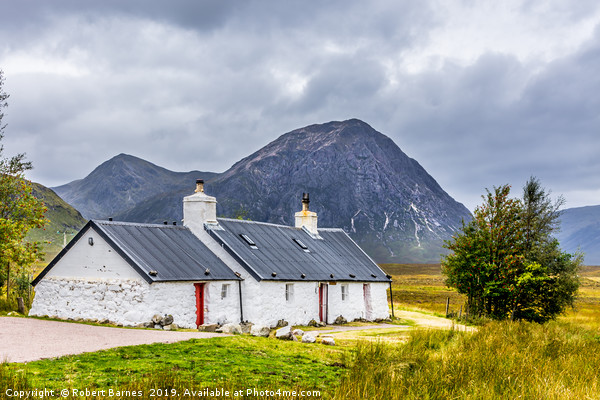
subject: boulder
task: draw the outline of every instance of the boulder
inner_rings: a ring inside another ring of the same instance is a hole
[[[291,340],[293,335],[292,335],[290,326],[285,326],[285,327],[278,329],[275,334],[275,337],[282,340]]]
[[[283,319],[281,319],[277,322],[276,327],[283,327],[288,326],[288,322]]]
[[[316,338],[314,335],[314,334],[306,332],[302,337],[302,343],[314,343],[316,342]]]
[[[228,334],[241,334],[241,328],[239,324],[228,323],[216,329],[216,332]]]
[[[217,324],[203,324],[198,327],[198,330],[204,332],[216,332],[216,331],[219,327],[219,325]]]
[[[333,337],[331,336],[323,336],[321,339],[321,343],[325,345],[329,345],[333,346],[335,345],[335,341]]]
[[[242,322],[244,323],[240,323],[241,333],[244,334],[249,334],[253,325],[252,323],[248,322]]]
[[[163,318],[161,315],[157,314],[155,314],[151,319],[154,324],[160,324]]]
[[[164,326],[169,325],[173,323],[174,319],[172,315],[165,315],[160,322],[160,324]]]
[[[348,321],[342,316],[340,315],[335,319],[334,324],[337,325],[347,324]]]
[[[250,334],[253,336],[268,337],[270,333],[270,329],[268,326],[258,325],[252,325],[251,329],[250,330]]]
[[[292,333],[295,336],[302,336],[306,333],[303,330],[299,329],[294,329]]]
[[[173,324],[165,325],[164,324],[163,329],[169,331],[173,330],[177,330],[178,328],[178,327],[175,323],[171,323]]]

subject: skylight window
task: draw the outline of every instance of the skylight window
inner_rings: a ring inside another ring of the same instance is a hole
[[[294,238],[293,240],[300,248],[306,252],[309,252],[308,246],[301,241],[302,240],[296,239]]]
[[[248,235],[244,234],[240,234],[240,236],[251,248],[256,249],[258,248],[256,244]]]

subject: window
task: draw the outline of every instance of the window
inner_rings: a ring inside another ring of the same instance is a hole
[[[347,284],[342,284],[341,287],[341,295],[342,301],[346,301],[348,299],[349,293],[349,288]]]
[[[308,246],[304,244],[301,240],[297,239],[293,238],[295,239],[292,239],[300,248],[306,252],[309,252]]]
[[[229,291],[229,284],[223,284],[221,290],[221,299],[225,299],[228,295]]]
[[[241,234],[239,235],[252,249],[256,249],[258,248],[255,242],[246,234]]]
[[[294,299],[294,285],[292,284],[286,284],[286,289],[285,293],[286,301],[288,302],[292,302]]]

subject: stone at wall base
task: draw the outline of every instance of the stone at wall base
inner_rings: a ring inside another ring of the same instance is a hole
[[[229,323],[230,324],[225,324],[222,326],[216,329],[216,332],[220,333],[231,334],[241,334],[241,328],[239,324],[235,324]]]
[[[249,334],[253,325],[252,323],[248,322],[242,322],[244,323],[240,323],[240,327],[242,335],[243,334]]]
[[[160,324],[164,326],[169,325],[173,323],[174,319],[172,315],[165,315],[160,322]]]
[[[173,330],[177,330],[178,328],[178,327],[175,323],[171,323],[173,324],[165,325],[163,326],[163,330],[171,331]]]
[[[203,324],[198,327],[198,331],[205,332],[216,332],[217,328],[219,328],[219,325],[217,324]]]
[[[267,337],[270,335],[270,329],[268,326],[254,325],[251,328],[250,333],[252,336]]]

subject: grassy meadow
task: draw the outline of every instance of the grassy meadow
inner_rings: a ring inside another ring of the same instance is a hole
[[[69,398],[170,398],[174,397],[214,399],[233,398],[263,398],[296,399],[304,398],[343,399],[600,399],[600,376],[597,372],[600,365],[600,267],[586,267],[581,274],[583,283],[575,309],[545,325],[488,321],[472,332],[455,329],[418,329],[410,320],[397,320],[398,328],[336,334],[336,347],[243,336],[235,336],[168,344],[135,346],[21,364],[0,364],[0,399],[8,390],[69,389]],[[439,265],[383,265],[384,270],[393,276],[394,309],[398,314],[405,310],[443,317],[448,296],[452,311],[457,311],[464,300],[460,295],[444,286]],[[210,389],[228,390],[230,394],[210,393]],[[90,389],[88,395],[72,391]]]

